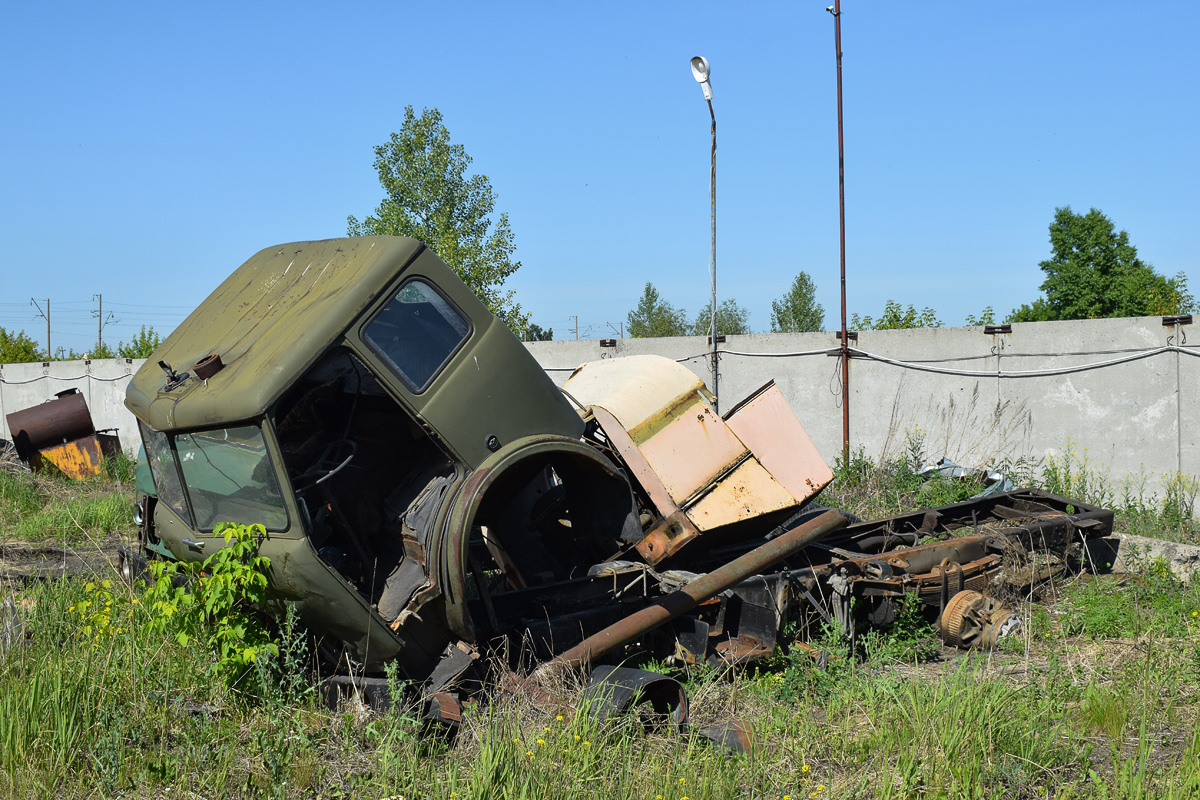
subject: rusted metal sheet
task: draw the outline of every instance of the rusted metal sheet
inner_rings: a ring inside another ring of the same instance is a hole
[[[33,453],[29,463],[33,469],[45,469],[52,467],[73,479],[80,480],[99,474],[102,470],[104,459],[116,456],[120,448],[118,438],[111,434],[94,434],[62,444],[43,448]]]

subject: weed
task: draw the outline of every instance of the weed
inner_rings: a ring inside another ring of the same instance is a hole
[[[905,593],[897,602],[896,616],[892,623],[882,630],[872,629],[861,638],[864,653],[869,661],[897,661],[911,664],[928,661],[934,658],[940,650],[941,642],[933,627],[924,616],[921,603],[915,594]]]
[[[156,633],[168,633],[184,648],[194,641],[202,642],[217,657],[213,669],[232,687],[253,673],[250,669],[261,654],[278,657],[279,652],[257,610],[266,599],[268,558],[258,554],[259,540],[267,534],[263,525],[238,525],[221,522],[214,530],[214,536],[222,536],[226,544],[200,563],[155,561],[149,565],[155,582],[146,591],[145,603],[152,612],[147,625]],[[261,694],[263,686],[242,686],[253,694]]]

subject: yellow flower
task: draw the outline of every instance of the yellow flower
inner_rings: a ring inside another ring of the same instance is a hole
[[[578,742],[581,738],[581,736],[579,735],[574,735],[574,739]]]
[[[1194,617],[1200,616],[1200,612],[1194,611],[1192,613],[1193,618]]]
[[[556,721],[562,722],[564,718],[563,715],[560,714],[556,716]]]
[[[805,764],[801,767],[802,774],[808,774],[811,772],[811,768],[809,765]]]
[[[543,728],[545,732],[549,732],[551,730],[549,726],[547,726]]]
[[[536,743],[540,746],[545,745],[546,741],[540,738],[536,740]]]
[[[683,777],[679,778],[679,784],[683,784],[685,783],[685,779]]]
[[[590,747],[590,742],[585,740],[582,744],[583,744],[584,747]]]

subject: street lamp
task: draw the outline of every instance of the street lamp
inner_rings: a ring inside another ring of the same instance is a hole
[[[710,113],[712,145],[711,151],[710,188],[711,222],[710,271],[711,285],[710,326],[712,385],[714,397],[714,408],[719,413],[718,363],[716,320],[717,310],[716,279],[716,190],[715,186],[716,172],[716,125],[712,102],[713,94],[709,79],[710,71],[709,63],[704,57],[696,56],[690,60],[691,71],[696,81],[700,83]]]

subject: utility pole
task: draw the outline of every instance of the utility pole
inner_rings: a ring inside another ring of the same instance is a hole
[[[573,316],[569,317],[575,321],[574,328],[575,339],[578,340],[579,338],[579,333],[578,314]]]
[[[839,190],[840,249],[841,311],[841,352],[843,431],[843,464],[849,465],[850,436],[849,405],[849,351],[846,315],[846,268],[845,243],[844,168],[843,117],[842,92],[842,62],[840,8],[840,0],[834,0],[834,5],[825,9],[835,17],[835,45],[837,69],[837,114],[838,136]]]
[[[98,355],[102,350],[103,346],[102,341],[102,332],[104,325],[110,322],[118,322],[110,311],[108,320],[104,318],[102,303],[102,294],[97,294],[93,296],[98,300],[98,309],[95,313],[98,321],[97,346],[96,350]]]
[[[46,321],[46,359],[50,360],[52,352],[50,338],[50,299],[46,298],[46,306],[44,314],[35,299],[31,298],[31,303],[39,312],[39,316],[43,317]]]

